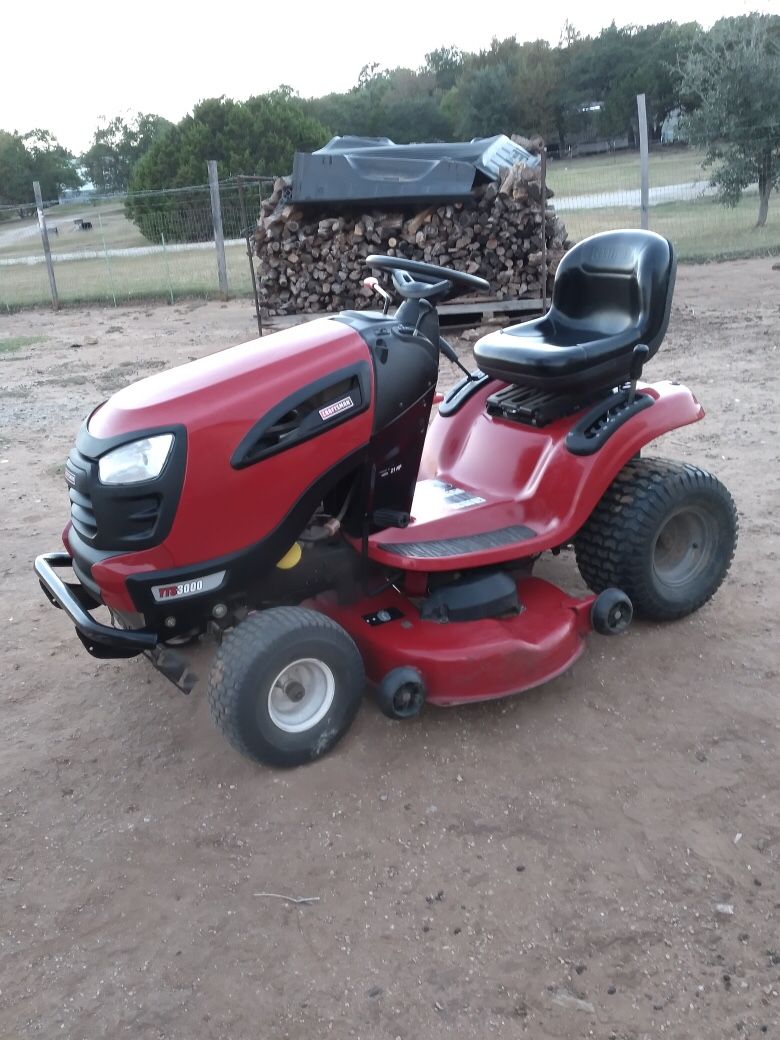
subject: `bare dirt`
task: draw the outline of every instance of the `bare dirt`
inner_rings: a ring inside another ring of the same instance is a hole
[[[763,260],[681,269],[669,337],[647,375],[679,378],[693,385],[708,411],[705,422],[668,436],[657,452],[710,467],[729,485],[739,506],[742,536],[730,577],[715,599],[690,619],[668,625],[636,624],[620,639],[592,638],[585,657],[558,680],[523,696],[459,710],[429,710],[409,725],[388,722],[368,699],[350,733],[332,754],[309,768],[276,773],[239,758],[212,727],[201,685],[186,699],[141,660],[98,663],[81,650],[65,617],[46,604],[31,571],[34,554],[56,548],[68,507],[61,467],[82,416],[107,394],[146,373],[253,337],[253,316],[247,302],[130,309],[25,313],[0,319],[0,337],[42,336],[36,344],[0,354],[0,466],[3,743],[0,749],[0,1036],[12,1038],[338,1038],[527,1037],[540,1038],[708,1038],[780,1036],[780,815],[778,589],[780,274]],[[575,590],[581,585],[570,553],[541,569]],[[262,893],[318,898],[297,905]],[[195,664],[205,673],[210,651],[199,648]]]

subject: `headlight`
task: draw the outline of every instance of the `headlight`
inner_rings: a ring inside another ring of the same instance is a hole
[[[159,476],[169,456],[173,444],[174,436],[169,433],[141,439],[121,446],[109,452],[99,459],[98,467],[100,483],[113,485],[124,484],[132,484],[152,479]]]

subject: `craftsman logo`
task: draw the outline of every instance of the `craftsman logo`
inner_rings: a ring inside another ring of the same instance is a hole
[[[344,411],[348,410],[354,407],[354,403],[350,395],[342,399],[319,410],[320,417],[324,421],[330,419]]]
[[[166,600],[184,598],[217,589],[222,583],[226,572],[222,571],[201,578],[197,578],[174,584],[152,586],[152,593],[155,601],[160,602]]]

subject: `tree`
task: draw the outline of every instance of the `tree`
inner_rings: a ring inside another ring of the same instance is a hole
[[[442,91],[446,91],[453,87],[462,71],[464,62],[464,55],[457,46],[445,46],[432,51],[425,55],[425,64],[423,71],[432,74],[437,88]]]
[[[152,197],[132,194],[172,188],[182,189],[204,184],[207,160],[217,159],[219,176],[224,179],[242,174],[278,175],[290,172],[295,150],[309,150],[323,145],[329,136],[326,128],[306,114],[303,104],[288,86],[240,103],[223,97],[202,101],[187,116],[156,139],[132,169],[125,210],[145,236],[157,242],[164,233],[168,241],[204,240],[212,234],[208,193],[196,190],[163,197]],[[226,234],[236,236],[241,232],[240,207],[223,197],[223,222]]]
[[[515,68],[504,63],[491,61],[470,69],[459,82],[445,97],[444,106],[453,122],[456,134],[461,137],[490,136],[502,133],[511,134],[517,129],[517,100],[514,87]]]
[[[718,191],[719,200],[727,206],[737,206],[746,187],[758,183],[759,204],[756,227],[766,225],[771,191],[780,185],[780,112],[777,107],[780,96],[780,17],[753,15],[721,20],[689,53],[682,67],[682,89],[693,101],[697,108],[687,114],[685,123],[690,141],[706,147],[705,165],[712,168],[711,183]]]
[[[159,115],[140,112],[128,120],[119,115],[101,125],[95,130],[91,147],[82,157],[82,162],[88,171],[92,182],[100,192],[118,192],[127,190],[132,167],[150,148],[154,142],[172,127],[172,123]]]
[[[518,125],[526,135],[541,134],[546,140],[560,132],[562,123],[561,96],[562,85],[560,51],[551,48],[544,39],[522,44],[519,65],[514,82],[518,112]]]
[[[27,201],[32,195],[32,180],[29,156],[20,135],[6,132],[0,130],[0,204],[9,204]]]
[[[22,135],[0,131],[0,198],[9,203],[25,203],[34,201],[32,181],[39,180],[43,198],[48,200],[55,199],[64,188],[78,187],[81,182],[71,154],[46,130],[36,129]]]

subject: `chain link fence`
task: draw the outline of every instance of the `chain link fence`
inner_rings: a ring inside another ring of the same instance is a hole
[[[99,302],[118,305],[135,301],[220,296],[213,220],[208,185],[118,196],[99,196],[44,206],[57,288],[61,303]],[[717,201],[700,151],[679,144],[653,150],[649,158],[649,227],[671,239],[682,261],[695,262],[780,253],[780,196],[773,192],[765,227],[756,227],[759,201],[757,186],[747,189],[738,205],[730,209]],[[552,201],[574,242],[602,230],[641,226],[640,153],[626,149],[598,155],[549,159],[546,180],[555,193]],[[50,303],[51,295],[35,207],[0,207],[0,311]],[[272,191],[273,177],[224,180],[219,186],[229,295],[251,297],[254,291],[245,235],[253,231],[262,199]]]

